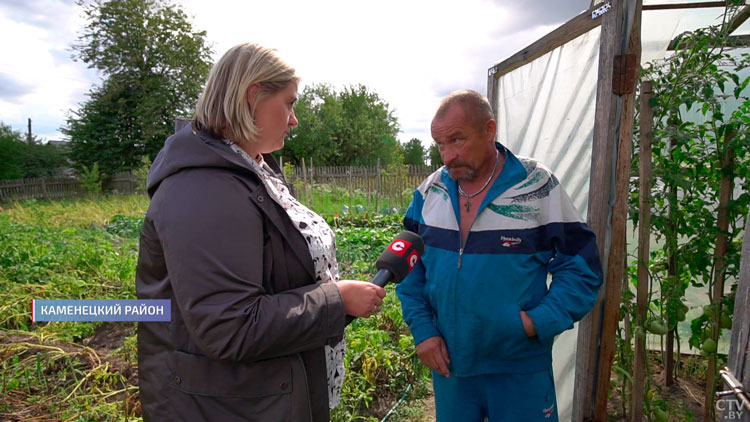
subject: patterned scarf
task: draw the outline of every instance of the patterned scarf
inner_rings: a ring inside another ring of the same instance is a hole
[[[322,217],[303,205],[292,196],[287,186],[275,172],[259,157],[259,163],[232,141],[224,140],[251,168],[262,180],[268,193],[287,213],[294,225],[306,241],[314,264],[316,283],[334,282],[339,280],[339,272],[336,257],[336,247],[335,236],[332,230]],[[338,344],[332,347],[325,345],[327,372],[329,409],[335,408],[340,402],[340,395],[344,377],[344,371],[345,339],[342,339]]]

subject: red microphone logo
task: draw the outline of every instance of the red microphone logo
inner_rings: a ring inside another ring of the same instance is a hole
[[[396,239],[389,245],[388,250],[394,253],[400,257],[403,257],[405,252],[411,247],[411,242],[404,240]]]
[[[409,265],[409,270],[410,272],[419,261],[420,259],[419,253],[418,255],[417,251],[412,251],[409,255],[407,259],[407,261]]]

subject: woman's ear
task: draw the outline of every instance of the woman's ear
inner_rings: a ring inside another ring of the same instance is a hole
[[[248,104],[253,104],[253,101],[256,95],[257,95],[260,88],[260,83],[254,83],[248,87],[246,95]]]

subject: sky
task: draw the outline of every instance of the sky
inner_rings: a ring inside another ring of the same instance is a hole
[[[250,41],[274,48],[302,77],[300,92],[307,84],[328,83],[338,89],[361,83],[388,103],[400,125],[399,139],[403,144],[416,137],[427,146],[431,141],[429,126],[440,99],[453,90],[467,88],[486,94],[487,70],[588,8],[590,0],[388,0],[364,2],[355,0],[290,0],[284,1],[174,0],[190,17],[195,29],[207,31],[207,40],[212,48],[214,61],[233,45]],[[72,0],[0,0],[0,101],[0,121],[23,133],[27,132],[27,119],[32,118],[32,132],[44,140],[64,140],[60,129],[85,100],[88,91],[102,81],[97,72],[74,60],[71,48],[85,25],[82,8]]]

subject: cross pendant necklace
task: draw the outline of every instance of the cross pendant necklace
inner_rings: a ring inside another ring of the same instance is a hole
[[[470,211],[471,207],[470,199],[478,195],[486,189],[490,182],[493,178],[499,161],[499,151],[496,150],[496,157],[492,171],[490,175],[482,187],[476,192],[471,194],[467,194],[458,182],[458,190],[459,194],[465,197],[467,202],[463,203],[467,213],[471,212]]]

